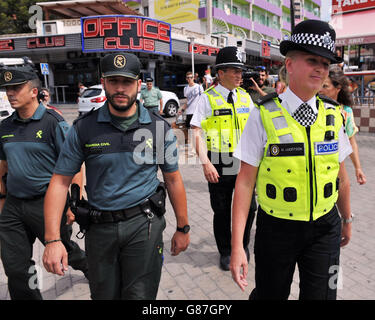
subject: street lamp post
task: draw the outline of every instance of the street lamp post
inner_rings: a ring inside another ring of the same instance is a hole
[[[295,26],[295,19],[294,4],[294,0],[290,0],[290,10],[291,26],[291,32],[292,34]]]
[[[190,40],[191,50],[192,67],[192,71],[194,77],[195,74],[194,61],[194,42],[195,38],[193,37],[189,37],[188,39]]]

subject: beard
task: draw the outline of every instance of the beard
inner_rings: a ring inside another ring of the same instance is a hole
[[[125,94],[116,94],[110,95],[107,91],[106,93],[106,97],[108,101],[115,110],[121,112],[125,112],[129,110],[133,105],[135,102],[137,98],[138,89],[135,94],[130,96]],[[128,103],[125,105],[119,105],[114,102],[114,100],[116,96],[124,96],[128,98]]]

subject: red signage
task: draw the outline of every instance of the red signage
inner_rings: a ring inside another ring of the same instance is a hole
[[[198,44],[194,44],[194,53],[197,54],[212,56],[216,56],[220,49],[221,48],[217,48],[203,45]],[[191,52],[192,51],[191,46],[191,44],[189,44],[189,52]]]
[[[338,14],[350,12],[355,11],[364,10],[374,8],[375,10],[375,1],[373,0],[332,0],[332,14]]]
[[[167,23],[145,17],[135,16],[117,15],[115,16],[107,16],[85,17],[81,17],[82,39],[82,51],[86,52],[111,51],[116,50],[139,51],[170,55],[172,54],[171,41],[171,25]]]
[[[26,40],[27,48],[30,49],[53,48],[51,47],[61,47],[65,46],[65,36],[61,35],[62,36],[57,36],[37,37],[29,38]]]
[[[270,41],[262,40],[261,43],[261,57],[270,58],[271,56],[271,43]]]
[[[12,39],[1,39],[0,42],[0,52],[3,51],[13,51],[15,49],[14,46],[14,40]]]

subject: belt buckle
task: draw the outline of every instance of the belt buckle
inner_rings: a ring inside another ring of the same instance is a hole
[[[119,210],[117,211],[113,211],[112,214],[113,222],[117,222],[124,221],[126,218],[126,216],[123,210]]]

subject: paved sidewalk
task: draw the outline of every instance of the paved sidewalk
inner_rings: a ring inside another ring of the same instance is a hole
[[[212,230],[212,211],[210,207],[208,188],[203,176],[202,170],[195,157],[186,157],[181,151],[180,160],[180,167],[187,193],[189,216],[191,228],[191,244],[187,251],[176,257],[170,256],[170,240],[175,230],[175,220],[169,201],[166,215],[167,225],[164,235],[165,245],[165,255],[164,264],[158,299],[183,300],[216,300],[247,299],[249,293],[254,286],[254,256],[251,255],[248,278],[249,286],[248,290],[244,293],[235,285],[229,272],[221,271],[218,264],[219,258]],[[368,181],[365,186],[360,186],[356,183],[352,164],[349,158],[345,161],[352,184],[351,192],[352,210],[356,217],[353,227],[352,242],[342,250],[341,259],[343,287],[338,290],[338,299],[375,299],[375,221],[373,217],[375,205],[375,150],[375,135],[358,134],[357,137],[362,165]],[[34,259],[41,268],[42,280],[42,294],[45,299],[61,300],[70,299],[84,300],[91,299],[88,284],[82,273],[71,269],[62,277],[57,276],[47,273],[42,266],[41,259],[43,252],[43,246],[37,241],[34,246]],[[0,262],[0,299],[10,299],[6,284],[7,280]],[[290,299],[298,299],[298,278],[295,274]],[[250,249],[252,253],[255,228],[254,222],[251,239]],[[79,244],[84,247],[83,241],[76,239]],[[77,225],[73,228],[77,231]]]

